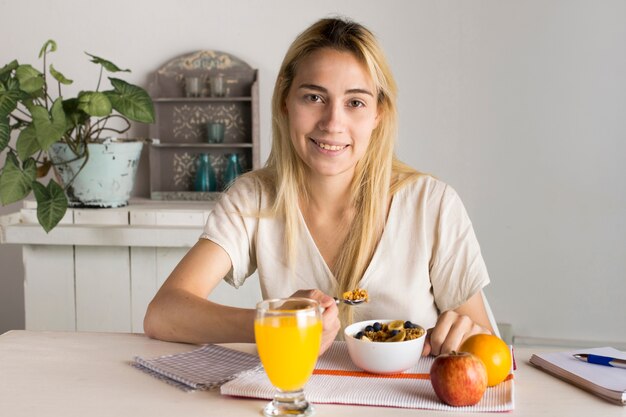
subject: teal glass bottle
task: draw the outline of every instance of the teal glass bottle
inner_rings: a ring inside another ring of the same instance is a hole
[[[242,172],[242,168],[240,164],[238,154],[234,153],[227,156],[227,166],[225,170],[223,180],[224,184],[224,188],[227,188]]]
[[[198,159],[198,163],[194,185],[195,191],[208,192],[217,191],[217,183],[215,173],[213,168],[210,162],[208,154],[204,153],[199,155]]]

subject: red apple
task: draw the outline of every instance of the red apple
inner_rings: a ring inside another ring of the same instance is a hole
[[[465,352],[453,353],[439,355],[434,361],[430,370],[430,379],[435,392],[439,399],[445,403],[452,406],[467,406],[476,404],[480,401],[487,387],[488,378],[486,368],[482,361],[475,355]]]

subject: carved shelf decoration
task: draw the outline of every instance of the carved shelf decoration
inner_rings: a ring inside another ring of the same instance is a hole
[[[226,185],[223,178],[229,155],[235,153],[244,172],[260,167],[259,143],[258,71],[231,54],[212,50],[203,50],[175,58],[167,62],[154,73],[149,90],[154,102],[157,122],[151,126],[150,167],[150,180],[151,198],[161,200],[210,200],[216,198],[216,193],[223,191]],[[193,187],[200,154],[207,154],[217,181],[217,192],[197,191]],[[209,142],[209,123],[219,123],[223,125],[223,139]],[[216,78],[220,78],[224,89],[220,92],[211,89],[212,83]],[[192,78],[199,90],[186,92],[186,82]]]

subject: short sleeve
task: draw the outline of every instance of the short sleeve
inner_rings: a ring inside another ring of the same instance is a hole
[[[259,201],[259,189],[255,186],[255,182],[252,178],[242,177],[235,182],[222,196],[208,216],[201,238],[208,239],[222,247],[230,257],[232,265],[231,269],[224,279],[228,283],[236,288],[243,284],[246,278],[256,271],[255,250],[255,235],[258,223]]]
[[[430,269],[430,276],[436,305],[440,312],[454,309],[463,304],[476,293],[489,283],[489,277],[473,227],[465,208],[456,192],[447,185],[442,195],[438,218],[436,225]]]

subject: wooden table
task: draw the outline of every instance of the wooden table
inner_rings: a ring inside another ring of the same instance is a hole
[[[149,416],[260,416],[260,410],[268,401],[221,396],[218,391],[184,392],[137,370],[129,365],[134,356],[153,357],[192,350],[194,346],[152,340],[140,334],[65,332],[11,331],[0,336],[0,416],[21,417],[44,416],[48,417]],[[516,409],[509,416],[601,416],[605,417],[626,416],[626,407],[614,405],[541,372],[528,364],[529,355],[540,350],[525,347],[516,349],[517,370],[515,391]],[[454,413],[422,410],[340,405],[316,404],[317,416],[373,416],[458,415]],[[233,344],[226,346],[250,352],[255,350],[253,344]],[[473,413],[464,415],[495,417],[494,413]]]

